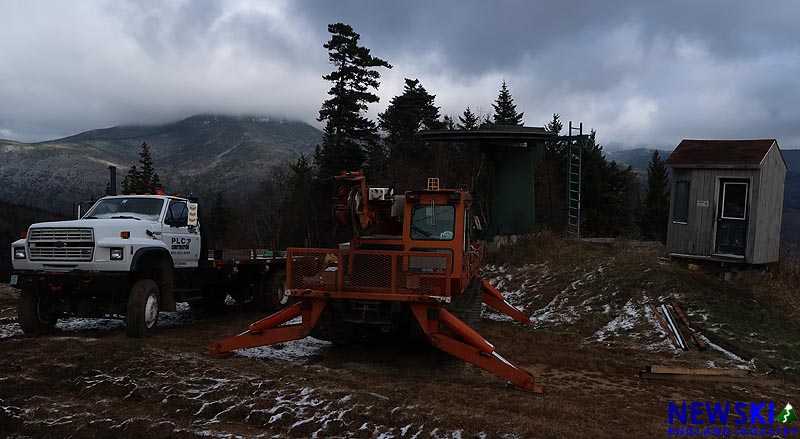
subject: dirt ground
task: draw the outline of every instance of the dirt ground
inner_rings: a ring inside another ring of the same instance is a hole
[[[665,364],[664,354],[618,345],[591,343],[570,333],[524,328],[513,323],[486,319],[476,327],[504,355],[532,371],[545,392],[540,396],[505,390],[503,381],[472,366],[455,361],[425,346],[380,346],[339,348],[311,339],[247,351],[244,355],[217,359],[200,354],[213,340],[242,331],[248,324],[262,316],[232,307],[220,316],[197,316],[184,306],[176,313],[163,313],[156,336],[144,339],[126,338],[122,321],[69,319],[59,324],[57,334],[40,337],[24,336],[15,321],[17,290],[0,284],[0,435],[13,438],[68,437],[162,437],[166,438],[219,437],[494,438],[665,437],[668,401],[775,401],[777,406],[793,399],[800,404],[797,382],[773,383],[758,378],[746,383],[703,383],[643,381],[635,374],[647,364]]]

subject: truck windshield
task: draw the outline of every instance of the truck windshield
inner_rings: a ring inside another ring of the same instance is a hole
[[[417,205],[413,207],[411,222],[411,238],[417,240],[452,240],[454,235],[455,211],[454,206],[446,205],[433,206],[427,205]]]
[[[158,220],[164,203],[164,199],[158,198],[126,197],[121,198],[113,198],[103,199],[97,202],[86,214],[83,218],[89,219],[122,218],[130,218],[142,220]]]

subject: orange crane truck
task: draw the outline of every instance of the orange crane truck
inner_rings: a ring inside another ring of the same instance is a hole
[[[395,195],[391,188],[368,186],[361,172],[344,172],[335,178],[340,184],[333,206],[333,216],[339,227],[353,227],[352,239],[336,248],[288,248],[286,259],[286,295],[296,300],[294,304],[252,324],[243,333],[213,342],[207,354],[225,355],[239,349],[276,344],[311,336],[339,344],[387,333],[423,333],[433,346],[506,379],[510,388],[537,393],[542,392],[529,372],[497,353],[495,347],[467,324],[478,322],[483,302],[525,325],[531,325],[528,315],[509,304],[498,291],[477,274],[485,258],[485,246],[473,239],[472,198],[466,187],[443,189],[435,178],[428,180],[427,188]],[[301,323],[288,322],[300,316]]]

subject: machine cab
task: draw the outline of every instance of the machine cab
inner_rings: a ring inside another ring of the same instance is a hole
[[[440,189],[438,178],[429,178],[427,189],[420,191],[406,191],[403,221],[403,250],[408,251],[441,252],[450,254],[454,269],[452,276],[461,279],[462,285],[467,284],[477,270],[479,261],[482,260],[479,247],[472,245],[472,224],[470,210],[472,201],[470,193],[462,189]]]

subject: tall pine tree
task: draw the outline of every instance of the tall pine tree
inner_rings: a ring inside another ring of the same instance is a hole
[[[608,162],[603,152],[603,147],[596,142],[596,133],[593,129],[583,152],[582,167],[583,174],[581,204],[582,214],[582,225],[589,236],[611,237],[622,236],[635,236],[637,227],[635,216],[638,200],[637,185],[631,167],[620,168],[615,161]]]
[[[233,227],[232,221],[234,220],[233,214],[226,204],[222,193],[218,192],[216,196],[214,204],[212,208],[206,216],[205,224],[209,239],[209,244],[214,248],[221,246],[224,242]]]
[[[498,97],[493,105],[494,110],[494,114],[492,122],[497,125],[515,125],[522,126],[524,112],[517,112],[515,103],[504,79]]]
[[[405,86],[402,94],[393,97],[387,109],[378,116],[380,128],[387,134],[386,141],[389,148],[389,153],[394,171],[391,176],[395,181],[412,184],[416,180],[408,180],[408,168],[412,167],[422,172],[428,172],[427,168],[433,158],[431,150],[416,136],[419,131],[441,129],[444,125],[440,118],[439,108],[434,104],[435,96],[431,94],[420,84],[418,79],[405,79]]]
[[[473,130],[479,128],[479,120],[478,116],[473,113],[468,106],[461,116],[458,117],[459,122],[456,127],[460,130]]]
[[[420,84],[418,79],[413,80],[406,78],[403,94],[393,97],[386,110],[378,115],[379,127],[387,133],[387,141],[390,146],[393,158],[402,158],[409,154],[418,154],[420,144],[415,135],[422,130],[442,129],[443,124],[440,120],[439,108],[434,103],[435,96],[428,93],[424,87]]]
[[[536,166],[534,174],[535,184],[535,197],[537,220],[540,226],[549,228],[554,231],[562,231],[565,225],[565,214],[566,154],[565,142],[553,139],[545,141],[544,157]],[[559,114],[554,113],[552,120],[545,125],[546,130],[556,136],[560,134],[563,127]]]
[[[283,211],[286,216],[286,237],[288,245],[307,246],[319,244],[319,234],[317,216],[321,213],[319,208],[320,204],[319,198],[323,193],[329,200],[330,196],[325,191],[319,189],[319,182],[314,177],[314,169],[311,162],[302,153],[295,163],[290,165],[288,179],[288,194]],[[324,214],[329,213],[325,210]]]
[[[349,25],[342,23],[337,23],[327,26],[332,38],[322,46],[328,50],[329,61],[335,66],[335,70],[323,77],[333,84],[328,93],[331,97],[324,101],[319,112],[318,121],[325,122],[323,142],[317,158],[320,165],[321,177],[327,178],[343,170],[356,170],[362,167],[365,155],[378,146],[379,137],[375,123],[364,116],[369,104],[378,102],[380,98],[372,91],[377,89],[379,85],[380,73],[375,69],[380,67],[391,68],[390,64],[385,60],[372,56],[369,49],[359,45],[360,35]]]
[[[153,162],[149,146],[146,142],[143,142],[141,146],[142,150],[139,154],[141,167],[138,175],[139,181],[139,189],[141,193],[155,193],[161,186],[160,179],[153,166]]]
[[[639,218],[639,226],[643,238],[666,242],[667,229],[668,223],[670,201],[669,192],[669,178],[665,164],[657,150],[654,150],[651,157],[648,168],[647,191],[645,197],[643,209]]]
[[[154,193],[161,187],[160,179],[154,168],[149,146],[144,141],[141,146],[142,150],[139,154],[140,158],[139,163],[141,167],[132,164],[122,182],[122,189],[123,193],[128,194],[133,193],[137,194]]]
[[[137,193],[136,188],[137,188],[138,172],[136,165],[132,165],[129,169],[127,173],[122,182],[122,192],[125,194]]]

